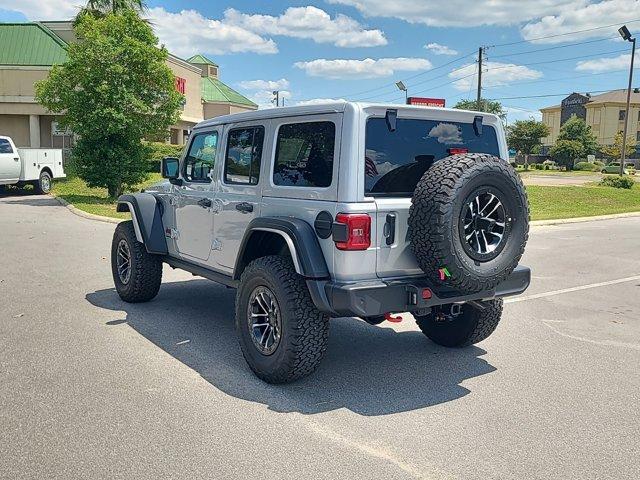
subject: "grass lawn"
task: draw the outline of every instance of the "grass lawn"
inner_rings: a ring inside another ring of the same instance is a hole
[[[526,186],[530,203],[532,220],[541,220],[589,216],[640,211],[640,186],[636,185],[633,189],[627,190],[608,187],[602,187],[595,184],[588,184],[584,186]],[[117,218],[129,218],[129,213],[116,213],[115,208],[115,203],[107,198],[106,189],[98,188],[89,188],[80,178],[70,178],[66,180],[54,182],[53,194],[62,198],[79,209],[94,214]],[[162,179],[160,174],[150,174],[148,180],[137,186],[136,191],[158,182]]]
[[[84,211],[92,214],[117,218],[130,218],[130,213],[120,213],[116,212],[116,206],[114,202],[107,197],[107,190],[103,188],[91,188],[87,186],[83,180],[76,177],[63,180],[56,180],[53,185],[52,194],[65,200],[77,208]],[[162,180],[160,173],[151,173],[146,181],[137,186],[133,191],[138,191]]]
[[[541,220],[580,217],[640,211],[640,188],[637,184],[633,189],[619,189],[589,184],[585,186],[526,186],[530,204],[532,220]]]

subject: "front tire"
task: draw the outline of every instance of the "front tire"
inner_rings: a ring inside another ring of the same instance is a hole
[[[480,303],[484,309],[477,308],[470,304],[463,304],[460,315],[454,316],[443,312],[450,306],[444,306],[439,309],[435,309],[428,315],[415,317],[420,330],[431,340],[435,343],[447,347],[465,347],[479,342],[489,337],[495,330],[501,318],[503,307],[503,299],[496,299]]]
[[[162,276],[162,262],[157,255],[149,254],[143,244],[137,241],[132,221],[125,221],[118,224],[115,230],[112,243],[111,256],[112,273],[116,290],[122,300],[131,303],[137,303],[149,301],[157,295],[161,284]]]
[[[38,180],[34,183],[34,187],[35,193],[40,194],[46,194],[50,193],[52,184],[52,177],[48,172],[44,171],[41,172]]]
[[[287,383],[304,377],[315,371],[325,353],[328,337],[329,317],[317,309],[313,303],[303,277],[297,274],[290,259],[280,256],[267,256],[255,260],[249,264],[242,274],[236,297],[236,328],[242,353],[250,368],[259,378],[268,383]]]

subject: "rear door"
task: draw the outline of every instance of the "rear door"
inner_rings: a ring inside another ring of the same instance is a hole
[[[215,222],[213,243],[214,261],[217,267],[227,272],[232,273],[244,234],[249,223],[260,214],[261,202],[261,177],[260,173],[268,122],[252,122],[232,125],[225,127],[224,158],[220,171],[220,187],[216,197],[217,214]]]
[[[475,113],[425,109],[424,113],[412,109],[399,112],[395,131],[391,131],[384,117],[375,115],[367,119],[365,137],[365,196],[373,196],[376,206],[376,272],[379,277],[394,277],[421,273],[410,247],[408,232],[408,221],[411,198],[418,182],[424,173],[436,162],[453,154],[466,152],[487,153],[501,157],[497,129],[495,117],[488,117],[494,125],[484,124],[481,135],[476,135],[473,125]]]
[[[6,183],[17,182],[19,179],[21,171],[21,162],[17,150],[10,139],[4,137],[0,137],[0,181]]]

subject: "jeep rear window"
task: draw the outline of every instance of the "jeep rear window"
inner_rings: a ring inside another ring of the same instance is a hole
[[[481,135],[476,135],[472,123],[467,123],[397,118],[396,131],[390,131],[384,118],[370,118],[367,122],[366,130],[365,157],[365,194],[373,196],[412,196],[418,182],[424,173],[435,162],[453,154],[465,151],[476,153],[486,153],[499,156],[499,148],[495,129],[487,125],[483,126]]]

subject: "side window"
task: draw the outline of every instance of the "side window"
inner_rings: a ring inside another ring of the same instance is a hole
[[[231,130],[228,135],[227,150],[224,174],[224,182],[228,184],[239,184],[258,185],[264,137],[264,127],[260,127],[250,127]]]
[[[335,136],[335,123],[327,121],[315,122],[282,125],[278,131],[273,178],[274,185],[304,187],[327,187],[331,185],[333,168]]]
[[[218,133],[216,132],[197,134],[194,136],[185,159],[184,174],[185,179],[189,182],[206,182],[210,181],[209,174],[214,167],[217,148]]]
[[[0,154],[10,154],[14,153],[11,145],[9,141],[5,139],[0,139]]]

